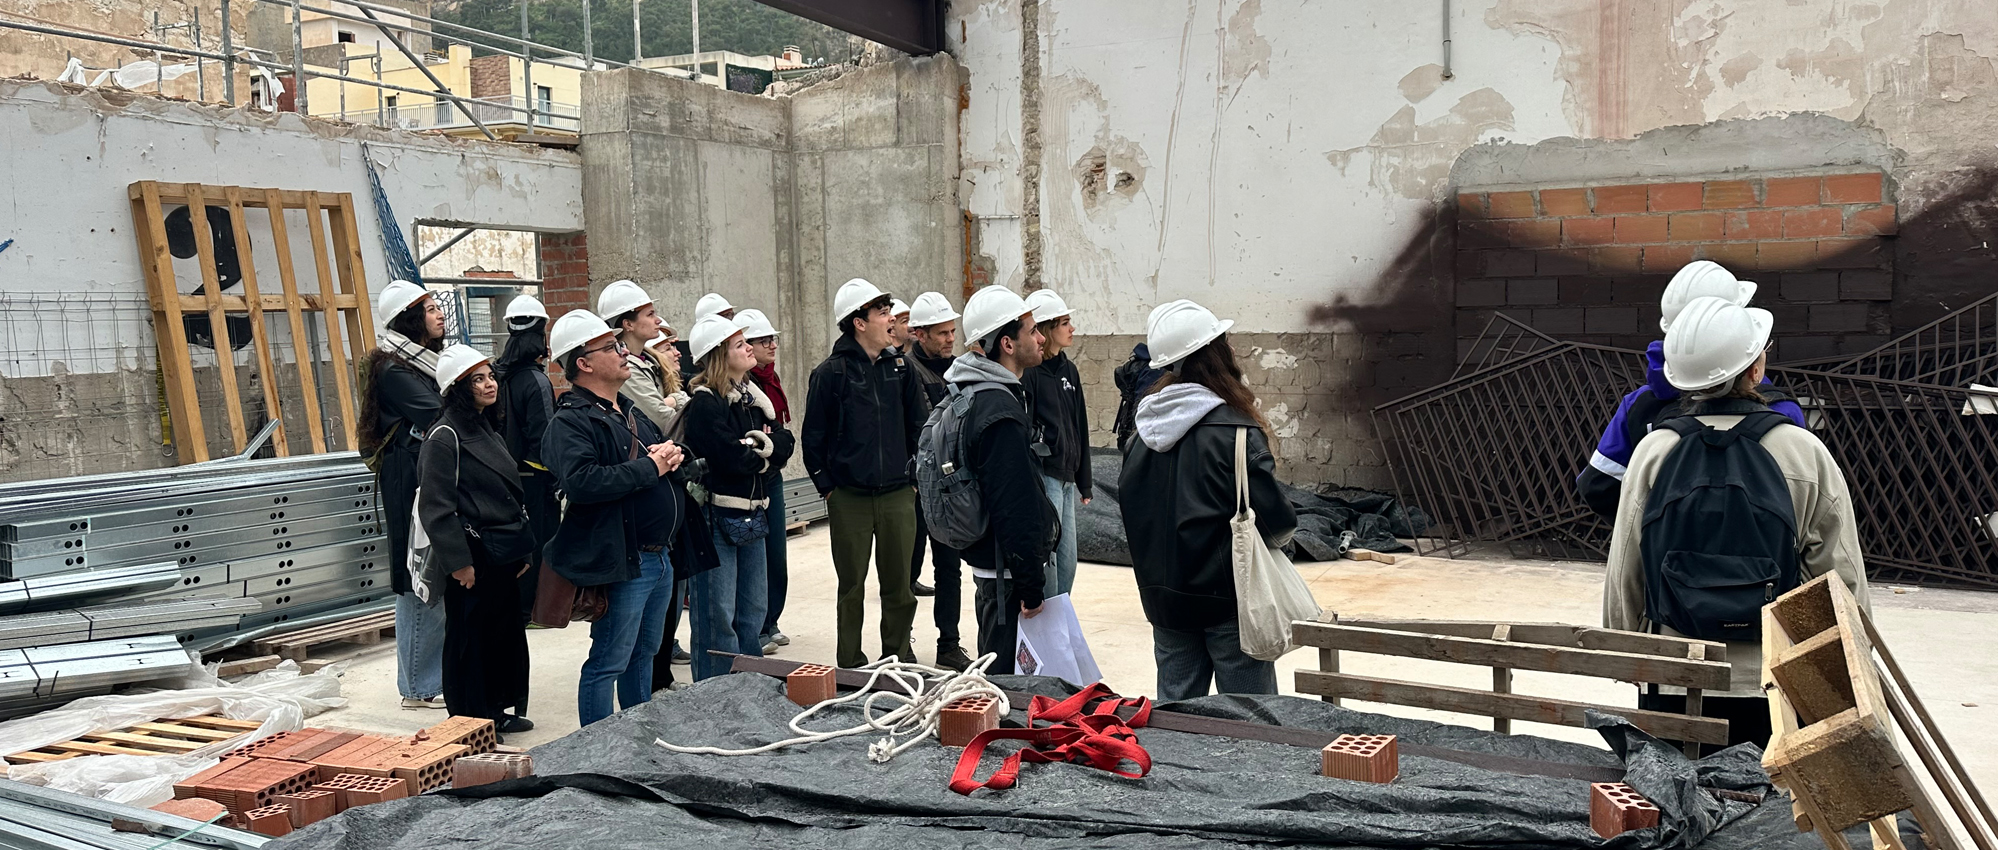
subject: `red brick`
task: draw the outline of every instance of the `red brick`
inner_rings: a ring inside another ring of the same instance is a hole
[[[1627,785],[1620,783],[1592,783],[1590,797],[1591,827],[1600,836],[1608,840],[1627,831],[1655,827],[1659,824],[1660,809]]]
[[[274,804],[245,812],[243,816],[243,828],[266,836],[280,837],[290,834],[293,829],[289,806],[282,804]]]
[[[1645,186],[1610,186],[1593,188],[1592,193],[1594,199],[1593,210],[1597,215],[1647,212],[1648,205],[1648,193]]]
[[[1850,208],[1845,220],[1844,233],[1850,236],[1891,236],[1897,232],[1896,209],[1895,205],[1887,204],[1878,206]]]
[[[1782,223],[1783,213],[1772,210],[1756,210],[1752,211],[1726,213],[1724,217],[1723,236],[1727,239],[1773,239],[1782,237]]]
[[[1556,247],[1561,243],[1562,223],[1560,219],[1540,218],[1506,222],[1507,241],[1511,247],[1530,248],[1545,248]]]
[[[1457,244],[1458,250],[1504,247],[1510,239],[1505,222],[1494,221],[1481,218],[1460,218],[1456,224]]]
[[[1484,277],[1514,277],[1534,274],[1535,252],[1520,250],[1484,252]]]
[[[1635,246],[1615,246],[1592,249],[1590,259],[1590,273],[1599,275],[1610,274],[1628,274],[1640,271],[1642,248]]]
[[[1694,247],[1689,245],[1649,245],[1642,248],[1642,270],[1647,273],[1675,273],[1680,268],[1694,260]]]
[[[1557,276],[1587,273],[1589,266],[1588,249],[1556,249],[1533,252],[1536,259],[1535,274],[1542,276]]]
[[[1765,181],[1765,193],[1763,205],[1769,207],[1811,206],[1822,203],[1821,193],[1822,179],[1818,177],[1792,177],[1790,178],[1770,178]]]
[[[1877,172],[1860,174],[1832,175],[1824,177],[1824,188],[1825,198],[1828,203],[1879,203],[1883,200],[1882,189],[1882,175]]]
[[[1531,192],[1521,191],[1519,192],[1496,192],[1488,194],[1489,215],[1493,218],[1530,218],[1538,215]]]
[[[220,803],[203,798],[194,797],[171,800],[151,807],[152,810],[174,815],[202,822],[208,822],[216,819],[218,815],[222,816],[218,823],[228,823],[227,808]]]
[[[1817,262],[1821,268],[1883,268],[1882,241],[1877,238],[1844,238],[1817,240]]]
[[[1398,776],[1398,751],[1396,735],[1359,735],[1343,734],[1321,750],[1321,776],[1381,784],[1392,783]]]
[[[1484,197],[1483,193],[1459,193],[1456,197],[1460,216],[1476,218],[1481,218],[1485,217]]]
[[[1742,243],[1716,243],[1699,246],[1698,251],[1701,257],[1719,263],[1733,273],[1740,275],[1757,268],[1757,253],[1755,243],[1740,242]]]
[[[315,790],[308,790],[292,794],[280,795],[278,801],[290,807],[290,817],[295,828],[300,828],[332,816],[338,812],[337,796],[334,792]]]
[[[1740,208],[1757,206],[1754,185],[1748,181],[1709,181],[1704,184],[1703,207],[1709,209]]]
[[[1544,189],[1539,192],[1541,207],[1545,216],[1566,216],[1587,215],[1591,212],[1588,197],[1588,190],[1579,188],[1569,189]]]
[[[1814,268],[1817,264],[1816,243],[1807,241],[1800,242],[1762,242],[1757,245],[1758,250],[1755,268],[1770,271],[1788,271]]]
[[[1615,242],[1621,244],[1634,244],[1667,242],[1667,225],[1668,217],[1663,215],[1645,215],[1643,216],[1618,216],[1615,220]]]
[[[1586,246],[1610,244],[1614,239],[1614,219],[1606,217],[1598,218],[1570,218],[1561,220],[1562,243],[1569,246]]]
[[[1709,241],[1723,238],[1723,215],[1719,213],[1685,213],[1670,216],[1670,241]]]
[[[786,675],[786,694],[788,699],[796,704],[809,707],[833,698],[837,695],[836,674],[834,668],[826,665],[806,664]]]
[[[453,788],[465,788],[510,779],[520,778],[534,775],[531,756],[524,753],[516,754],[489,753],[462,757],[455,761],[453,777],[451,783]]]
[[[1000,719],[998,701],[990,696],[969,696],[959,698],[944,706],[939,715],[939,739],[944,746],[955,747],[966,747],[979,733],[998,728]]]
[[[359,777],[344,791],[351,807],[405,798],[409,796],[409,787],[407,782],[400,778],[370,777]]]
[[[1672,183],[1670,184],[1654,184],[1647,186],[1650,211],[1657,212],[1696,210],[1702,208],[1704,192],[1704,183]]]
[[[1820,207],[1788,211],[1783,214],[1783,235],[1787,238],[1810,238],[1840,235],[1843,231],[1842,211],[1838,208]]]

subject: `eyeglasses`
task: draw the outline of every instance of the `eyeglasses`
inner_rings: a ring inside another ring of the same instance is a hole
[[[601,347],[595,348],[587,348],[583,350],[582,355],[585,356],[599,352],[615,350],[620,354],[625,354],[630,351],[625,344],[617,340],[613,341]]]

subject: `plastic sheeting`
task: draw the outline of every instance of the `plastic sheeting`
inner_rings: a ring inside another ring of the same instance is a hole
[[[785,725],[796,712],[778,679],[746,674],[712,678],[687,691],[660,693],[654,701],[532,750],[540,776],[358,808],[280,839],[271,847],[370,850],[433,848],[477,836],[481,848],[651,849],[658,847],[884,847],[1159,848],[1294,845],[1357,848],[1469,847],[1610,848],[1681,847],[1805,850],[1821,845],[1790,825],[1788,799],[1772,795],[1760,804],[1720,801],[1700,786],[1767,793],[1754,747],[1737,748],[1694,763],[1621,723],[1604,730],[1620,751],[1365,713],[1293,696],[1214,696],[1175,705],[1177,711],[1334,732],[1393,733],[1414,744],[1606,767],[1629,764],[1629,781],[1663,808],[1663,826],[1601,841],[1588,826],[1588,783],[1499,772],[1404,754],[1397,783],[1376,785],[1321,778],[1316,750],[1148,728],[1137,733],[1155,761],[1149,777],[1133,781],[1078,764],[1029,765],[1016,789],[959,796],[945,787],[960,751],[936,746],[917,747],[885,765],[868,762],[864,735],[747,757],[678,755],[651,744],[652,740],[748,747],[788,737]],[[1060,696],[1073,690],[1054,679],[997,677],[1005,687]],[[988,749],[980,775],[990,774],[1013,743]],[[821,718],[827,726],[855,723],[858,716]]]
[[[7,778],[100,799],[144,807],[172,799],[172,783],[217,764],[221,754],[268,735],[302,728],[304,719],[347,703],[340,695],[337,665],[312,674],[302,674],[295,662],[288,661],[231,685],[205,669],[172,684],[171,689],[82,698],[59,708],[0,724],[0,754],[24,751],[93,733],[147,722],[208,714],[263,723],[250,738],[215,743],[178,756],[86,756],[59,761],[6,767]]]

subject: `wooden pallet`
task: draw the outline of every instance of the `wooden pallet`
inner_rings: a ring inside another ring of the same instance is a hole
[[[186,753],[214,743],[238,738],[260,727],[260,722],[235,720],[209,715],[169,720],[160,720],[92,734],[30,750],[6,755],[5,760],[10,764],[26,764],[59,761],[85,755],[170,755]]]
[[[394,612],[380,612],[328,624],[258,639],[253,644],[255,651],[299,662],[305,662],[310,648],[327,643],[344,642],[366,645],[378,644],[383,638],[394,635]]]

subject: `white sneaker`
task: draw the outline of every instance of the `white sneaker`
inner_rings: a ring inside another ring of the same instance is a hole
[[[766,639],[761,647],[761,652],[767,656],[776,653],[779,648],[779,644],[773,639]]]
[[[769,636],[769,640],[779,646],[787,646],[791,644],[791,640],[788,636],[781,632],[774,632]]]
[[[402,709],[433,709],[442,710],[447,708],[446,702],[442,694],[426,699],[402,697],[401,704]]]

